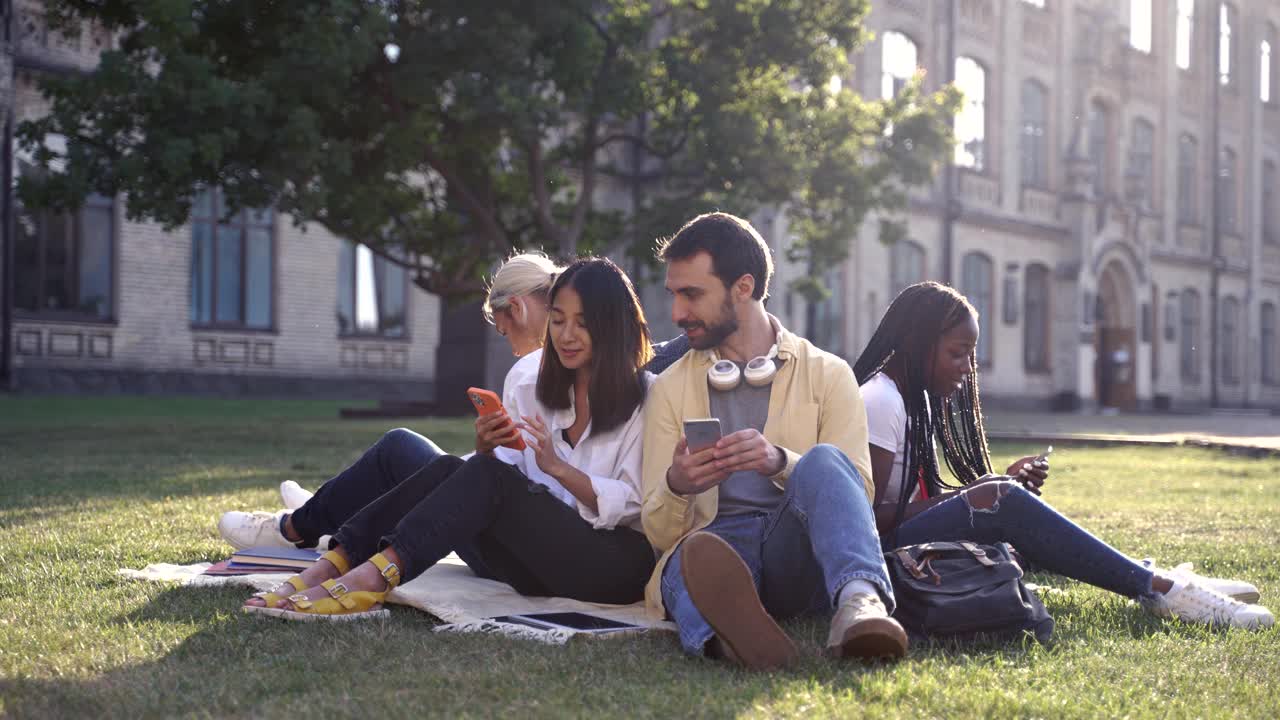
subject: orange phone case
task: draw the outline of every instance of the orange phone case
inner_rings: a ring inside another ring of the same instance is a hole
[[[479,415],[487,415],[495,413],[507,414],[499,397],[491,391],[484,389],[471,387],[467,389],[468,396]],[[504,447],[519,451],[524,451],[526,445],[521,435],[517,435],[514,441],[503,444]]]

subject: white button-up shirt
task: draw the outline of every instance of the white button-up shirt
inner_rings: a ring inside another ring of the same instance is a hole
[[[580,502],[559,482],[538,467],[533,449],[526,434],[526,449],[522,452],[500,447],[494,450],[495,457],[518,468],[533,481],[547,487],[553,496],[577,510],[580,516],[599,530],[622,526],[640,530],[643,405],[637,408],[625,423],[607,432],[596,434],[590,421],[575,447],[565,442],[563,430],[572,426],[576,417],[573,396],[570,392],[570,408],[563,410],[551,410],[542,405],[536,398],[536,383],[541,361],[542,349],[520,359],[506,376],[503,391],[503,403],[510,417],[519,423],[521,415],[540,415],[548,425],[556,453],[565,462],[588,476],[597,497],[598,512]],[[646,372],[646,382],[651,383],[655,376]]]

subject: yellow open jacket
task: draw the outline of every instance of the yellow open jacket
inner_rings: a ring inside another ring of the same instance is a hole
[[[770,479],[783,489],[801,455],[818,444],[830,444],[845,452],[861,474],[869,500],[874,497],[865,408],[851,368],[844,360],[787,331],[771,316],[777,335],[778,355],[783,361],[772,385],[767,420],[762,434],[786,453],[785,469]],[[707,371],[715,362],[713,351],[691,351],[657,377],[646,398],[642,472],[643,482],[642,526],[650,542],[663,554],[646,588],[646,609],[657,618],[664,614],[660,588],[662,572],[672,551],[685,536],[708,525],[718,513],[718,488],[693,496],[680,496],[670,490],[665,478],[682,431],[683,420],[709,417]]]

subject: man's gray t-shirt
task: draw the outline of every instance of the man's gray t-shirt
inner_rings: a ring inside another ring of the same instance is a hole
[[[722,434],[727,435],[751,427],[762,433],[767,420],[771,386],[755,387],[748,384],[744,378],[736,388],[728,391],[720,391],[708,385],[710,414],[720,420]],[[772,512],[780,506],[783,498],[783,491],[764,475],[754,471],[737,471],[719,485],[719,499],[718,514],[724,516]],[[743,364],[739,364],[739,370],[743,370]]]

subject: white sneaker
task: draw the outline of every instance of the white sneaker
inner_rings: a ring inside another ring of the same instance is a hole
[[[279,490],[284,507],[289,510],[296,510],[304,505],[315,494],[303,488],[295,481],[290,480],[281,483]]]
[[[1275,622],[1272,613],[1263,606],[1243,603],[1181,577],[1175,577],[1173,586],[1169,592],[1142,599],[1141,603],[1149,612],[1160,617],[1175,618],[1188,622],[1194,622],[1253,630],[1269,627]]]
[[[1238,580],[1208,577],[1197,574],[1192,571],[1192,563],[1187,562],[1174,567],[1169,573],[1179,576],[1246,604],[1256,604],[1260,599],[1260,593],[1257,587],[1250,583]]]
[[[1166,571],[1170,575],[1182,578],[1246,604],[1257,604],[1260,599],[1260,592],[1256,586],[1245,581],[1210,577],[1197,574],[1192,570],[1193,566],[1191,562],[1184,562],[1171,569]],[[1141,561],[1144,565],[1153,570],[1157,569],[1153,559],[1148,558]]]
[[[219,534],[235,549],[240,550],[253,547],[270,546],[292,548],[295,544],[286,539],[280,531],[280,517],[289,511],[282,510],[274,513],[261,511],[247,512],[231,511],[223,514],[218,523]]]

